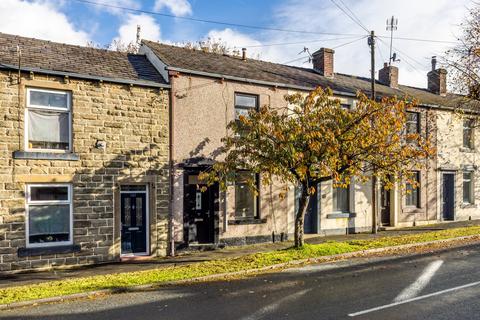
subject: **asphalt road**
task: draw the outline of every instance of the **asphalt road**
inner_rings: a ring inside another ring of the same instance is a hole
[[[207,320],[227,319],[240,320],[275,319],[390,319],[480,319],[480,246],[476,245],[444,251],[440,253],[382,261],[363,260],[354,265],[348,262],[326,265],[316,265],[240,280],[216,282],[170,287],[148,292],[121,294],[99,298],[36,306],[0,312],[0,319],[129,319],[161,319],[176,320],[184,319]]]

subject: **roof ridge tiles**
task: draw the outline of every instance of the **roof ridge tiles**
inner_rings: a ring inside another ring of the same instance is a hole
[[[129,53],[78,45],[69,44],[34,38],[8,34],[0,32],[0,42],[3,46],[0,52],[0,67],[11,69],[18,65],[17,55],[13,53],[17,45],[22,49],[21,61],[22,67],[26,70],[35,70],[40,73],[46,73],[50,72],[70,74],[94,79],[98,78],[107,79],[113,81],[148,84],[149,82],[153,86],[166,85],[165,81],[160,74],[149,61],[145,54]]]

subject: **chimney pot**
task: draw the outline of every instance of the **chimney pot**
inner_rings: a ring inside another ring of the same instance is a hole
[[[436,56],[432,56],[431,63],[432,69],[427,75],[428,82],[427,86],[429,91],[440,95],[445,96],[447,92],[447,73],[446,69],[442,68],[436,68],[437,64],[437,60]]]
[[[432,56],[431,63],[432,69],[430,70],[435,71],[436,69],[437,60],[436,56]]]
[[[321,74],[326,77],[333,78],[334,76],[334,50],[327,48],[322,48],[317,51],[313,53],[312,58],[313,56],[313,68]]]
[[[398,83],[399,71],[397,67],[390,65],[387,64],[389,63],[384,63],[384,67],[383,68],[379,70],[379,82],[392,88],[398,88]]]
[[[246,48],[242,48],[242,60],[245,61],[247,60],[246,53],[247,49]]]

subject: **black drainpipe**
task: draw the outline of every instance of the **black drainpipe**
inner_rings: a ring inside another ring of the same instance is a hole
[[[170,181],[169,190],[169,233],[170,245],[169,256],[175,256],[175,239],[174,228],[173,199],[174,171],[174,159],[173,155],[174,151],[174,103],[175,99],[174,86],[174,79],[178,76],[178,72],[172,71],[168,72],[169,77],[169,81],[171,85],[170,92],[169,115],[169,183]]]

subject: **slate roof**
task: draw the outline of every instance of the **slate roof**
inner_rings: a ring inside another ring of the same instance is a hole
[[[370,79],[346,74],[335,73],[333,79],[322,76],[313,69],[290,66],[252,59],[243,60],[238,57],[204,52],[200,50],[190,49],[143,40],[142,43],[151,49],[156,55],[161,60],[169,67],[207,73],[281,84],[295,88],[302,87],[306,89],[318,87],[330,87],[333,91],[355,94],[359,89],[368,95],[370,92]],[[464,97],[456,94],[449,94],[442,96],[432,93],[425,88],[418,88],[401,85],[396,89],[380,84],[377,80],[376,85],[376,91],[378,95],[384,96],[413,97],[423,104],[451,107],[461,106],[468,109]],[[425,73],[425,83],[428,77]]]
[[[85,78],[102,79],[106,81],[156,86],[167,84],[158,72],[150,63],[144,55],[130,54],[108,50],[71,45],[0,33],[0,68],[18,68],[17,44],[21,50],[21,64],[22,70],[42,72],[47,73],[52,72],[68,73],[74,78],[74,74]]]

